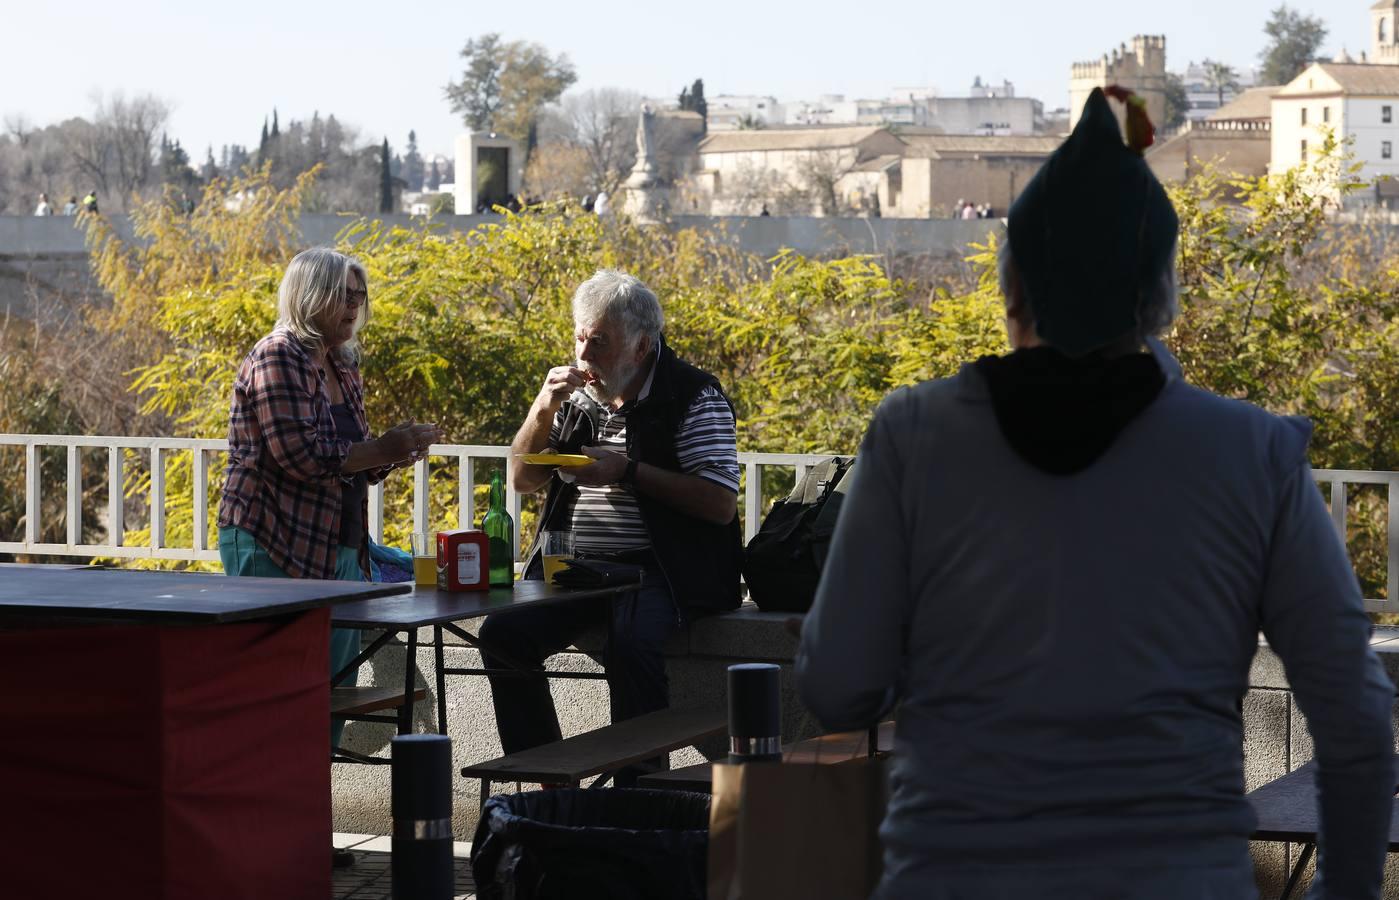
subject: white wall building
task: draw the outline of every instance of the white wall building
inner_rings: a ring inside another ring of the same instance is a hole
[[[746,95],[718,95],[707,99],[707,127],[709,132],[738,130],[747,122],[756,123],[761,127],[768,128],[781,126],[785,121],[784,106],[772,96]]]
[[[786,124],[803,126],[830,125],[900,126],[932,129],[949,134],[1010,135],[1030,135],[1042,131],[1045,123],[1042,103],[1032,98],[1016,97],[1013,85],[1007,81],[1000,85],[984,84],[978,76],[967,96],[941,97],[935,88],[924,86],[894,87],[885,98],[851,100],[840,94],[825,95],[813,101],[795,101],[786,104]]]
[[[1359,177],[1367,182],[1384,177],[1399,177],[1399,155],[1395,155],[1399,139],[1399,66],[1383,64],[1314,63],[1272,97],[1272,147],[1270,171],[1276,174],[1293,167],[1319,153],[1329,134],[1339,143],[1350,141],[1350,150],[1361,167]],[[1386,191],[1382,186],[1352,199],[1353,204],[1366,205],[1376,203]]]

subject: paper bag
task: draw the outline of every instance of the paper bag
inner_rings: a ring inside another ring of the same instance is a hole
[[[850,900],[868,897],[877,884],[883,863],[877,831],[887,805],[886,758],[860,758],[834,764],[778,763],[714,764],[708,866],[708,900],[797,900]]]

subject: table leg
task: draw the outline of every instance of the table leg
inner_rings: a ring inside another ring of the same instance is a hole
[[[480,778],[480,792],[479,801],[480,809],[483,810],[490,797],[490,788],[492,783],[491,779],[487,777]]]
[[[408,639],[406,644],[404,702],[399,711],[399,734],[408,734],[412,732],[414,702],[413,697],[414,693],[417,644],[417,628],[408,628]]]
[[[1301,878],[1303,871],[1310,860],[1315,848],[1314,843],[1306,843],[1298,860],[1292,871],[1279,900],[1288,900]]]
[[[438,732],[443,735],[448,735],[446,712],[446,687],[444,653],[443,641],[444,633],[441,625],[435,625],[434,630],[435,656],[438,715]]]

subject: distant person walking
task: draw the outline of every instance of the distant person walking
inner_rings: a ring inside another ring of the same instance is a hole
[[[971,220],[977,218],[977,213],[975,208],[970,202],[966,202],[962,207],[960,216],[962,220]]]
[[[38,203],[34,212],[34,216],[53,216],[53,209],[45,193],[40,193]]]
[[[593,210],[598,216],[603,217],[607,216],[610,212],[610,204],[607,194],[600,190],[594,201]]]
[[[76,215],[79,209],[78,200],[76,196],[71,196],[64,207],[62,215],[67,216],[72,216]]]
[[[99,212],[98,200],[96,191],[92,190],[82,199],[82,207],[84,212],[95,214]]]

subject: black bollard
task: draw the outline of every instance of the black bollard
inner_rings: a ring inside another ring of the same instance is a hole
[[[451,774],[451,742],[447,736],[438,734],[412,734],[393,737],[391,751],[391,809],[393,820],[392,851],[392,895],[395,900],[452,900],[454,892]]]
[[[780,668],[773,664],[752,663],[728,666],[728,691],[730,746],[729,762],[781,761],[781,730]]]

